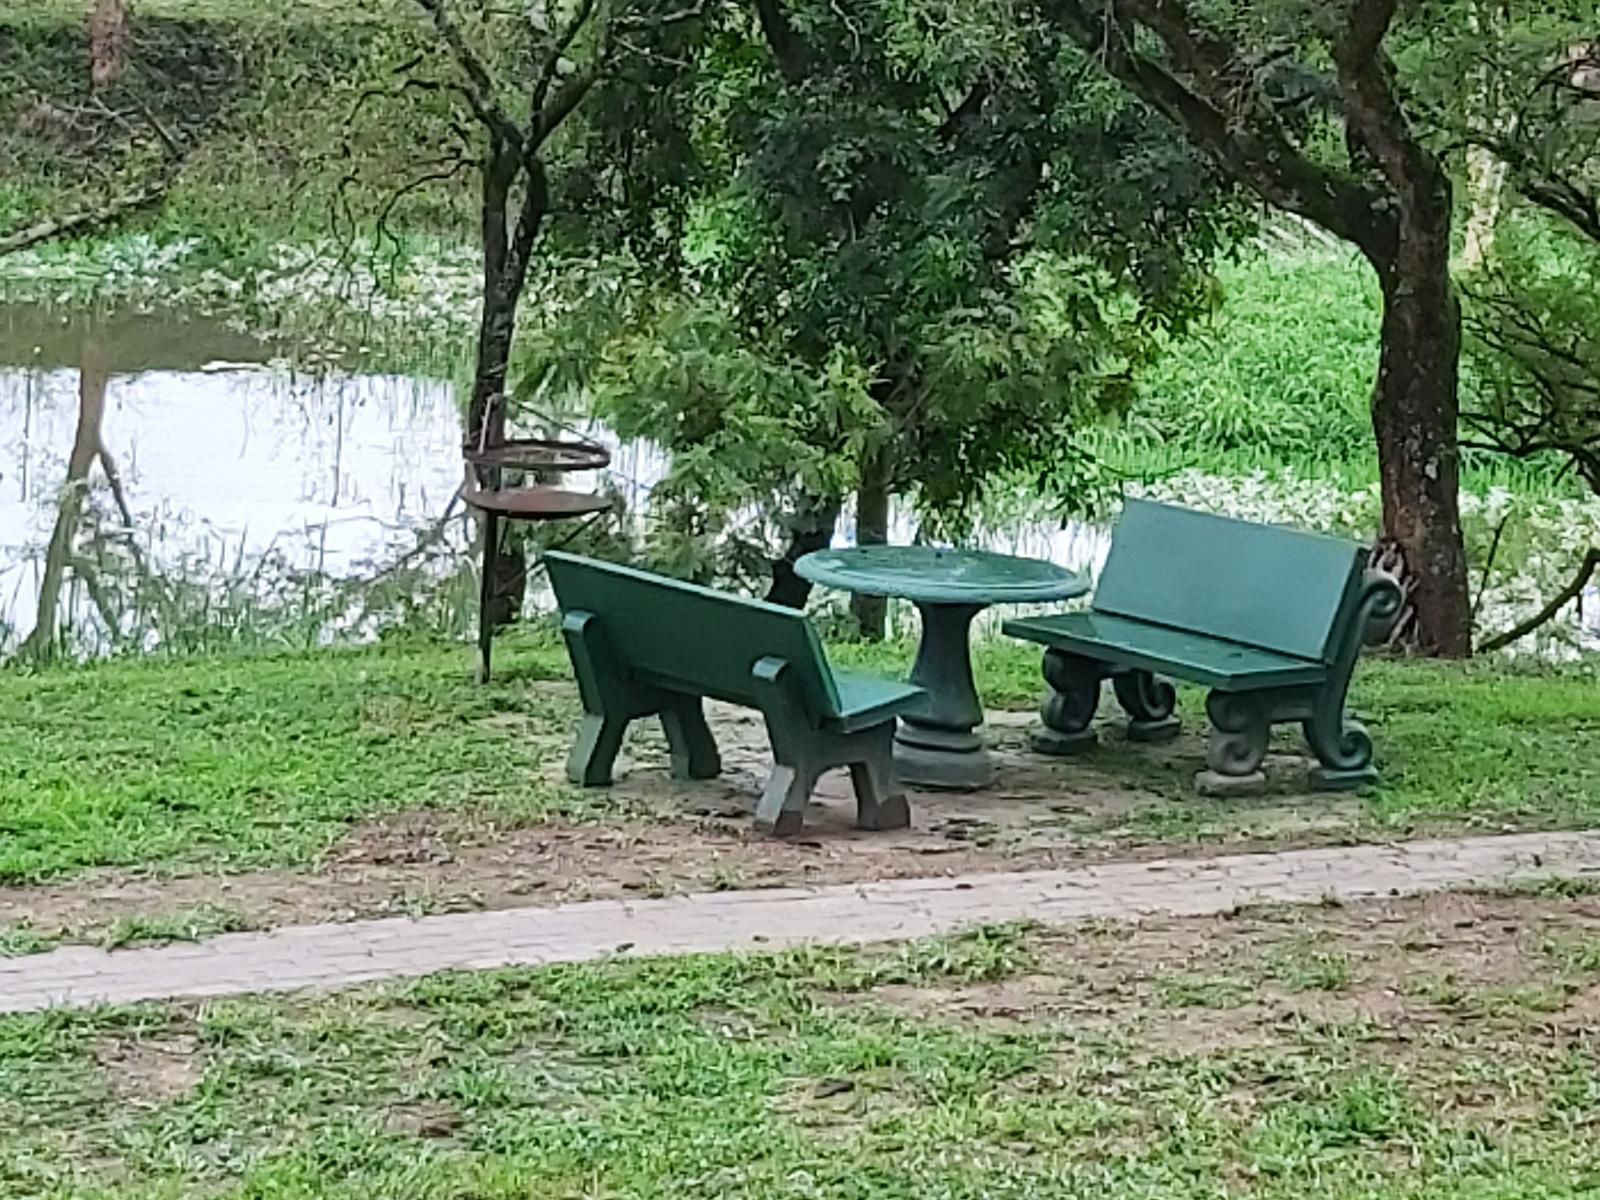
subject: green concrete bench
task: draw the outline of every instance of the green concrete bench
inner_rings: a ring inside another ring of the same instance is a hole
[[[1355,544],[1324,536],[1233,520],[1143,501],[1130,501],[1115,529],[1110,554],[1088,611],[1007,621],[1006,634],[1047,646],[1043,671],[1050,687],[1034,747],[1046,753],[1072,753],[1094,743],[1090,726],[1105,678],[1130,718],[1129,738],[1150,741],[1176,735],[1175,694],[1167,675],[1205,686],[1211,731],[1202,788],[1218,791],[1258,785],[1272,724],[1297,721],[1321,766],[1313,773],[1312,786],[1328,790],[1355,788],[1374,780],[1372,737],[1346,711],[1346,692],[1363,644],[1388,630],[1402,602],[1396,583],[1366,569],[1366,552]]]
[[[563,617],[563,629],[586,712],[567,766],[570,780],[585,786],[608,786],[626,729],[634,719],[658,716],[668,740],[674,777],[705,780],[721,773],[720,756],[702,710],[703,696],[761,711],[769,734],[775,766],[757,807],[756,827],[782,835],[799,832],[808,800],[822,771],[849,766],[856,796],[858,827],[877,831],[908,825],[908,806],[893,766],[892,749],[897,716],[926,702],[926,694],[915,686],[832,669],[811,623],[797,611],[578,556],[550,552],[544,559]]]

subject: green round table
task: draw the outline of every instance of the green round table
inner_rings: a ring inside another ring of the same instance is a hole
[[[950,790],[972,790],[990,785],[995,779],[995,762],[981,735],[983,711],[973,678],[969,627],[978,613],[995,604],[1049,602],[1083,595],[1089,588],[1084,576],[1046,561],[987,552],[947,549],[928,546],[871,546],[819,551],[800,558],[795,572],[814,584],[862,594],[900,598],[913,602],[921,613],[922,635],[911,679],[931,696],[928,708],[919,715],[903,717],[896,736],[895,758],[902,780],[918,786]]]

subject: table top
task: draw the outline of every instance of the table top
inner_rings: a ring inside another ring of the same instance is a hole
[[[859,593],[897,597],[923,603],[986,604],[1040,602],[1065,599],[1085,594],[1089,586],[1086,577],[1046,561],[989,552],[921,546],[870,546],[824,550],[806,555],[796,562],[796,573],[813,583]]]

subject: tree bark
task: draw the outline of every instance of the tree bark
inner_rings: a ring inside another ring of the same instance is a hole
[[[887,447],[868,452],[863,462],[856,503],[856,545],[861,546],[885,545],[888,541],[892,474]],[[851,606],[861,637],[869,641],[880,641],[886,636],[887,616],[887,598],[857,593],[852,597]]]
[[[765,598],[768,602],[798,609],[803,608],[808,601],[812,585],[795,572],[795,563],[806,554],[828,548],[832,540],[841,506],[837,499],[808,498],[802,501],[796,514],[790,521],[790,542],[784,554],[771,564],[771,582]]]
[[[1445,184],[1441,211],[1430,213],[1425,224],[1403,222],[1396,260],[1378,267],[1383,293],[1382,346],[1372,414],[1378,449],[1384,516],[1384,535],[1403,555],[1420,652],[1448,657],[1471,655],[1470,601],[1458,499],[1460,471],[1458,385],[1462,334],[1460,306],[1449,273],[1449,196]]]
[[[126,68],[127,27],[129,14],[127,0],[97,0],[89,15],[89,34],[92,90],[97,93],[119,81]]]
[[[1397,0],[1349,0],[1331,48],[1344,110],[1350,169],[1336,171],[1305,154],[1285,132],[1281,117],[1246,75],[1255,56],[1207,24],[1185,0],[1124,0],[1092,7],[1081,0],[1051,0],[1049,9],[1070,36],[1117,78],[1176,123],[1227,172],[1276,207],[1295,213],[1358,247],[1379,272],[1384,294],[1383,342],[1373,412],[1383,486],[1385,532],[1406,559],[1405,570],[1413,579],[1420,646],[1447,656],[1470,654],[1468,588],[1455,487],[1459,471],[1458,379],[1461,321],[1449,274],[1450,186],[1438,161],[1411,128],[1384,43],[1397,10]],[[1140,26],[1165,46],[1164,62],[1138,45]]]
[[[1461,270],[1472,271],[1484,265],[1492,255],[1508,174],[1508,164],[1485,144],[1468,144],[1465,154],[1468,215],[1460,260]],[[1473,125],[1500,141],[1515,120],[1499,111],[1492,73],[1485,63],[1472,70],[1469,102]],[[1470,32],[1487,44],[1497,44],[1503,33],[1505,11],[1499,0],[1470,0],[1465,13]]]
[[[513,150],[496,139],[485,161],[482,178],[481,231],[484,259],[484,286],[473,383],[467,416],[467,444],[475,450],[495,445],[504,440],[504,393],[520,289],[511,289],[509,211],[510,193],[521,166]]]

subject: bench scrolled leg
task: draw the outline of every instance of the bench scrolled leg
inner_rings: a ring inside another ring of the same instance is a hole
[[[1181,723],[1175,715],[1176,689],[1170,681],[1148,671],[1135,670],[1117,673],[1113,678],[1113,688],[1119,703],[1129,717],[1128,736],[1131,741],[1148,743],[1168,741],[1176,737],[1180,731]]]
[[[1339,645],[1327,681],[1311,699],[1310,715],[1301,722],[1305,738],[1320,763],[1310,774],[1310,786],[1319,791],[1351,791],[1375,783],[1378,776],[1373,764],[1374,742],[1365,727],[1349,716],[1346,706],[1349,686],[1363,645],[1380,643],[1402,611],[1404,597],[1396,583],[1385,575],[1369,569],[1350,622]]]
[[[1320,712],[1301,723],[1306,740],[1321,764],[1311,772],[1310,782],[1313,789],[1321,791],[1348,791],[1371,785],[1377,781],[1377,772],[1372,763],[1374,748],[1373,740],[1364,726],[1344,713],[1342,709],[1335,714]]]
[[[608,787],[613,781],[614,766],[628,726],[628,720],[597,713],[586,713],[583,719],[569,756],[567,766],[567,778],[574,784],[586,787]]]
[[[1090,726],[1099,703],[1103,670],[1100,663],[1051,648],[1044,653],[1042,671],[1049,688],[1040,712],[1042,727],[1030,738],[1033,749],[1043,755],[1068,756],[1084,752],[1096,745],[1097,735]]]
[[[1206,755],[1208,769],[1197,776],[1196,785],[1201,794],[1216,795],[1247,794],[1261,790],[1266,782],[1261,768],[1267,751],[1270,733],[1270,713],[1263,699],[1252,694],[1213,691],[1207,696],[1206,707],[1211,726]]]

